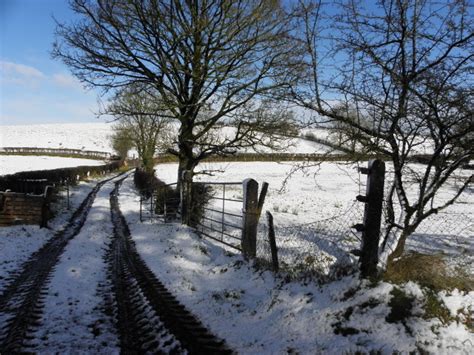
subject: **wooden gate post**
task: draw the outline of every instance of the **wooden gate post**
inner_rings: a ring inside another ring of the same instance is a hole
[[[253,179],[247,179],[243,181],[243,224],[241,245],[243,254],[245,259],[256,258],[256,241],[258,221],[258,183]]]
[[[363,225],[356,225],[355,227],[358,231],[362,231],[362,243],[360,256],[359,260],[361,273],[361,277],[372,277],[377,275],[378,254],[378,249],[380,234],[384,189],[385,163],[377,159],[369,161],[368,169],[361,169],[362,173],[368,174],[367,181],[366,196],[357,195],[357,200],[365,203]]]
[[[40,228],[42,228],[47,227],[47,223],[50,216],[50,203],[52,198],[53,192],[53,186],[52,186],[47,185],[45,189],[43,197],[43,203],[41,209],[41,213]]]

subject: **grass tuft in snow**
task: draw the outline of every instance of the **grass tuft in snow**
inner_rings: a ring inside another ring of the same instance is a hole
[[[384,275],[384,280],[390,282],[397,284],[402,284],[411,281],[418,283],[421,287],[426,287],[434,291],[438,292],[442,290],[450,290],[457,289],[468,292],[473,290],[474,286],[474,280],[468,273],[458,268],[455,272],[450,271],[445,262],[442,254],[438,254],[430,255],[413,252],[403,256],[388,267]]]
[[[425,302],[423,306],[424,314],[424,318],[427,319],[436,318],[440,320],[443,324],[447,324],[456,319],[451,316],[450,312],[442,300],[438,297],[436,293],[431,290],[427,290],[425,294]]]

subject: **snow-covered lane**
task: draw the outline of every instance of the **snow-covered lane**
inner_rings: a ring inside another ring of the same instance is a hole
[[[30,344],[35,352],[44,353],[52,352],[59,353],[119,353],[118,340],[114,327],[109,318],[103,313],[104,303],[104,293],[111,292],[106,279],[106,265],[104,259],[104,255],[113,233],[113,226],[111,222],[109,196],[114,187],[113,180],[104,185],[98,193],[89,213],[86,221],[80,232],[68,245],[55,269],[50,282],[44,308],[40,327],[33,333],[34,339]]]

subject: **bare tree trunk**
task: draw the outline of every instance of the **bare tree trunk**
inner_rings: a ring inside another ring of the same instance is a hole
[[[403,231],[402,232],[400,237],[394,250],[388,257],[387,261],[387,265],[391,264],[394,260],[402,256],[405,250],[406,242],[407,238],[414,232],[419,224],[419,223],[414,224],[416,225],[406,225]]]
[[[193,208],[193,193],[192,188],[193,182],[194,170],[198,163],[197,161],[192,159],[180,157],[179,161],[178,172],[178,182],[177,187],[180,193],[181,213],[181,217],[182,223],[186,225],[190,225],[191,219],[191,215]]]

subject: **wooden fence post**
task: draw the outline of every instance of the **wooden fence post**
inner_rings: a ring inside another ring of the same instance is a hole
[[[377,276],[378,253],[378,249],[380,234],[384,189],[385,163],[377,159],[369,161],[368,169],[361,169],[361,172],[368,175],[367,179],[366,196],[357,195],[357,200],[365,203],[363,223],[353,227],[362,232],[362,242],[360,256],[359,260],[360,264],[361,275],[363,278]]]
[[[266,213],[269,231],[268,234],[269,242],[271,251],[273,272],[279,272],[278,251],[276,241],[272,214],[268,211]]]
[[[258,207],[257,205],[258,213],[258,218],[260,217],[263,207],[264,202],[267,194],[269,185],[267,182],[263,182],[262,186],[258,200]]]
[[[256,258],[256,241],[258,221],[258,183],[253,179],[247,179],[243,181],[243,224],[241,245],[243,254],[245,259]]]

